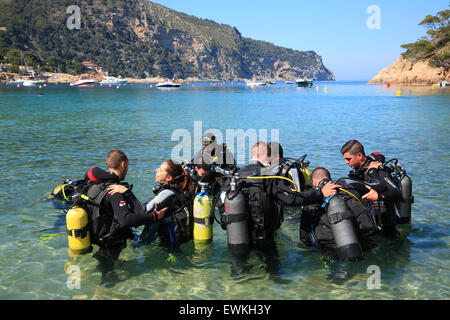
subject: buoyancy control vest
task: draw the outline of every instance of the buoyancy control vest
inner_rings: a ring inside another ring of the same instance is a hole
[[[256,231],[258,237],[263,237],[267,233],[271,234],[276,231],[280,227],[283,220],[281,205],[268,191],[272,179],[264,179],[258,180],[246,179],[245,177],[253,176],[255,177],[262,176],[265,168],[258,164],[252,163],[238,172],[243,182],[242,192],[249,205],[249,218],[250,228]]]
[[[301,241],[310,246],[321,247],[331,249],[337,249],[336,237],[333,233],[332,224],[337,224],[344,220],[348,220],[346,228],[352,228],[358,239],[369,236],[377,232],[377,226],[366,200],[361,200],[362,195],[367,192],[363,183],[349,179],[341,178],[333,183],[341,185],[341,188],[335,196],[327,198],[323,204],[316,204],[305,206],[303,209],[300,226],[300,237]],[[337,197],[343,201],[342,205],[349,209],[341,210],[337,210],[340,212],[329,214],[329,202],[333,197]],[[348,230],[350,237],[343,236],[348,239],[353,237],[353,230]],[[339,230],[339,232],[346,233],[346,230]]]
[[[387,228],[392,228],[396,226],[398,222],[395,206],[395,201],[388,200],[382,199],[377,200],[369,202],[370,210],[375,217],[378,227],[381,230]],[[350,171],[349,176],[351,179],[363,181],[367,183],[376,183],[379,181],[374,181],[372,177],[365,173],[368,168],[370,163],[374,161],[378,161],[384,163],[385,158],[382,154],[378,153],[372,153],[368,158],[361,168],[352,170]],[[387,176],[391,177],[391,171],[387,166],[382,166],[377,170],[381,170],[387,172]],[[390,178],[386,178],[388,179],[387,184],[395,185],[394,181]]]
[[[193,201],[192,197],[188,192],[181,189],[180,188],[165,184],[166,185],[160,185],[156,188],[154,190],[156,197],[151,201],[156,201],[160,204],[153,210],[159,210],[168,207],[168,211],[163,219],[159,221],[160,225],[158,231],[158,235],[163,243],[181,244],[193,239]],[[147,210],[151,210],[147,204]]]
[[[76,204],[87,211],[89,222],[88,222],[92,243],[102,246],[108,246],[112,245],[117,241],[121,241],[133,238],[131,228],[121,228],[120,223],[115,219],[113,209],[107,209],[102,205],[104,200],[108,193],[107,187],[112,184],[120,183],[118,177],[111,173],[105,171],[99,168],[93,167],[86,174],[86,184],[81,191],[81,194],[78,200],[76,200]]]

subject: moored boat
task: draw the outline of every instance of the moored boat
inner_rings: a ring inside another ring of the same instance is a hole
[[[301,79],[301,78],[296,80],[296,83],[298,87],[312,87],[313,85],[313,81],[309,79],[305,78]]]
[[[84,87],[92,85],[96,82],[95,81],[94,79],[80,79],[75,83],[71,83],[70,86]]]
[[[44,83],[45,83],[45,81],[35,80],[24,80],[22,84],[25,87],[36,87]]]
[[[258,81],[256,78],[256,76],[253,76],[252,81],[250,81],[246,82],[246,85],[251,87],[255,87],[266,86],[266,82],[262,81]]]
[[[102,85],[122,85],[126,83],[127,83],[128,80],[115,77],[111,76],[107,76],[108,77],[104,77],[106,78],[99,83]]]
[[[157,84],[156,85],[157,88],[177,88],[181,86],[181,83],[176,82],[173,80],[169,80],[167,79],[163,82],[161,82]]]

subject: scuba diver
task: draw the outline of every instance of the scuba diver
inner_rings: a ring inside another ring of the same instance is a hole
[[[300,223],[300,240],[308,246],[322,248],[328,251],[331,251],[342,260],[348,260],[352,261],[362,259],[362,252],[371,248],[372,244],[369,237],[378,231],[376,222],[368,206],[367,197],[369,190],[363,182],[342,178],[335,181],[333,183],[341,185],[335,196],[327,197],[323,203],[312,204],[304,207],[302,213]],[[320,186],[331,181],[331,176],[328,170],[320,167],[312,171],[312,180],[313,186]]]
[[[167,160],[160,165],[156,170],[156,176],[155,181],[160,184],[152,188],[156,197],[140,209],[143,214],[157,212],[162,208],[167,208],[164,218],[160,219],[156,224],[147,224],[140,236],[139,242],[143,244],[147,244],[151,242],[156,238],[160,238],[160,244],[166,247],[171,251],[175,249],[181,244],[186,242],[192,239],[192,207],[194,186],[187,170],[183,169],[181,165],[171,160]],[[110,194],[125,194],[129,191],[127,187],[122,185],[112,185],[108,187]]]
[[[273,171],[268,167],[270,159],[270,146],[264,142],[258,142],[251,149],[251,163],[238,171],[231,180],[224,200],[225,212],[221,217],[222,227],[227,229],[228,244],[231,251],[240,254],[245,254],[251,248],[263,249],[273,247],[275,231],[279,229],[283,220],[283,213],[280,205],[293,206],[302,206],[315,203],[323,203],[324,199],[336,193],[336,189],[341,186],[330,182],[306,192],[299,192],[284,183],[284,180],[293,181],[285,177],[273,176]]]
[[[396,213],[395,203],[403,199],[402,190],[393,181],[389,168],[383,165],[385,158],[381,153],[373,153],[366,157],[362,144],[356,140],[350,140],[341,148],[341,152],[346,162],[352,169],[349,174],[350,178],[356,180],[363,181],[369,184],[368,188],[371,190],[363,197],[370,201],[370,206],[374,213],[379,230],[384,231],[393,230],[398,223],[405,223]]]
[[[131,191],[132,186],[122,182],[125,178],[128,171],[129,161],[125,153],[120,150],[111,150],[107,156],[106,163],[108,172],[96,167],[90,169],[85,176],[84,186],[71,196],[70,200],[75,204],[67,213],[66,217],[69,245],[70,250],[83,252],[92,250],[91,243],[98,245],[99,249],[93,256],[100,262],[98,267],[102,272],[102,280],[105,280],[106,273],[112,269],[122,250],[126,247],[128,239],[133,239],[132,228],[147,224],[152,224],[163,218],[166,208],[148,213],[144,211],[143,206]],[[126,188],[126,192],[119,194],[110,193],[108,187],[114,184]]]
[[[195,155],[193,160],[194,164],[198,164],[194,161],[201,159],[203,154],[204,155],[203,159],[209,161],[206,163],[212,165],[214,164],[218,166],[223,169],[228,169],[232,168],[236,166],[236,162],[232,153],[228,149],[225,144],[217,144],[216,138],[214,134],[210,133],[206,133],[202,138],[202,144],[203,148]]]

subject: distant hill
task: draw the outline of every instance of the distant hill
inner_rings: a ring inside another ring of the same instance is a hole
[[[277,46],[267,42],[254,40],[243,37],[235,27],[188,15],[145,0],[87,0],[83,1],[69,0],[0,0],[0,56],[7,56],[10,63],[17,64],[21,51],[26,52],[26,58],[29,64],[40,65],[42,70],[76,73],[83,71],[82,61],[89,61],[100,66],[111,75],[120,75],[124,77],[142,78],[159,76],[164,77],[212,79],[229,80],[250,78],[254,75],[281,80],[306,76],[315,80],[334,80],[334,74],[322,64],[321,57],[313,51],[298,51]],[[81,28],[70,30],[65,23],[71,14],[65,12],[70,5],[76,5],[80,8]]]
[[[406,49],[399,59],[389,67],[379,72],[369,83],[385,83],[390,82],[394,83],[417,84],[428,84],[437,83],[443,81],[450,81],[450,28],[449,24],[450,10],[439,11],[435,16],[429,15],[418,24],[424,26],[427,30],[427,36],[423,37],[416,42],[402,45],[401,47]]]

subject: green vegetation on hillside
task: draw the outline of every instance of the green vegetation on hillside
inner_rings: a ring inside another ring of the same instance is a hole
[[[253,74],[274,74],[274,61],[282,60],[289,63],[293,70],[305,71],[311,68],[325,80],[334,78],[332,73],[326,69],[313,51],[303,52],[279,47],[266,42],[243,38],[235,27],[188,15],[145,0],[0,0],[0,57],[7,57],[8,63],[12,64],[11,71],[18,69],[22,51],[28,65],[38,67],[43,71],[60,72],[76,74],[84,71],[81,62],[89,61],[115,76],[141,78],[158,76],[172,78],[202,77],[209,78],[232,77],[251,78]],[[81,25],[79,29],[67,28],[67,22],[71,14],[66,12],[67,8],[74,5],[80,7]]]
[[[439,11],[436,16],[431,15],[427,15],[424,20],[418,23],[427,29],[427,36],[423,37],[419,40],[413,43],[401,45],[401,47],[408,50],[401,55],[405,58],[409,58],[417,60],[428,60],[431,66],[439,67],[443,67],[446,69],[450,69],[450,47],[449,43],[450,37],[450,25],[449,27],[450,10]]]

